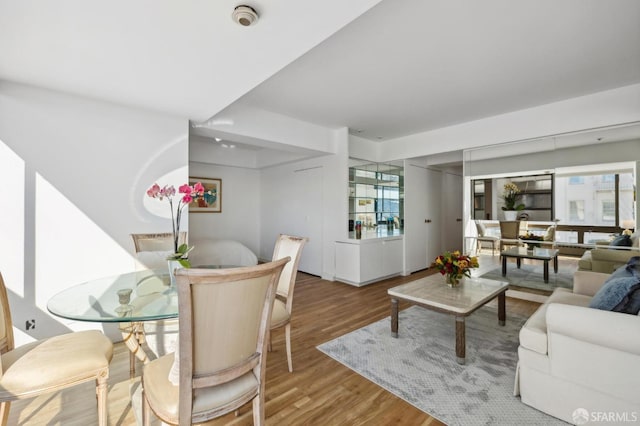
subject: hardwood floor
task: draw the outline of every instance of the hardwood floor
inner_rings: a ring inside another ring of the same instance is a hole
[[[268,354],[266,393],[266,407],[267,425],[278,425],[438,425],[442,423],[383,389],[317,350],[317,345],[388,316],[390,311],[390,300],[386,292],[388,288],[435,272],[427,270],[405,277],[397,277],[359,288],[336,282],[331,282],[299,272],[294,297],[292,332],[293,373],[288,373],[283,330],[276,330],[273,335],[273,351]],[[9,425],[97,425],[97,413],[93,382],[67,390],[11,404]],[[110,425],[136,425],[129,394],[129,387],[139,381],[139,377],[130,380],[128,372],[128,350],[120,343],[115,345],[115,353],[110,372],[108,403]],[[238,418],[233,413],[206,424],[212,425],[252,425],[252,413],[250,404],[241,409]],[[507,317],[511,313],[529,316],[538,307],[537,303],[507,298]],[[400,310],[408,307],[408,303],[400,303]],[[142,369],[139,363],[137,373]]]

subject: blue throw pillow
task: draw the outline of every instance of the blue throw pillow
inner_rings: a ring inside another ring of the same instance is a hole
[[[621,236],[617,236],[610,242],[609,246],[622,246],[631,247],[632,245],[632,241],[629,235],[619,235]]]
[[[627,298],[623,299],[623,301],[619,304],[617,311],[614,307],[614,311],[636,315],[640,312],[640,289],[636,289],[636,290],[629,294]]]
[[[631,258],[625,267],[618,268],[607,280],[600,289],[594,296],[589,306],[593,308],[633,314],[637,315],[640,310],[640,256],[636,256]]]

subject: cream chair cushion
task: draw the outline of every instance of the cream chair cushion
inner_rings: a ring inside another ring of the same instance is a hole
[[[179,387],[173,385],[166,380],[174,362],[174,353],[162,357],[146,366],[144,371],[145,381],[144,391],[147,398],[159,416],[169,423],[178,423],[178,413]],[[200,389],[195,394],[193,405],[194,415],[212,407],[220,407],[239,398],[244,395],[249,395],[258,393],[259,382],[251,371],[230,382],[213,387]]]
[[[89,330],[62,335],[24,345],[2,355],[3,374],[0,380],[0,398],[10,400],[12,395],[22,395],[34,389],[42,390],[51,389],[58,389],[68,384],[84,380],[91,375],[108,367],[113,355],[112,343],[104,334],[96,330]],[[73,359],[68,358],[72,347]]]
[[[274,302],[274,304],[271,321],[272,326],[280,323],[290,321],[290,316],[287,311],[285,303],[281,300],[277,299]]]

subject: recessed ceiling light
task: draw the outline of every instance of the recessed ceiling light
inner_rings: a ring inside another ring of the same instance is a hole
[[[213,139],[217,142],[221,142],[223,140],[220,138],[216,137]]]

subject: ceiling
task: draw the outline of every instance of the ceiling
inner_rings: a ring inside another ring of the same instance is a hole
[[[633,84],[640,82],[640,2],[632,0],[605,2],[597,0],[487,1],[460,1],[388,0],[381,3],[242,97],[238,102],[331,127],[348,126],[353,134],[373,140],[386,140]]]
[[[262,109],[331,128],[348,127],[352,133],[374,141],[382,141],[633,84],[640,83],[640,3],[636,0],[486,0],[481,2],[470,0],[250,0],[261,16],[256,26],[243,28],[231,21],[230,14],[239,1],[169,0],[112,1],[98,4],[81,0],[44,1],[40,0],[0,0],[0,80],[14,81],[163,112],[201,122],[215,116],[228,107]],[[238,141],[237,147],[251,149],[251,141]],[[213,137],[202,130],[201,137]]]

